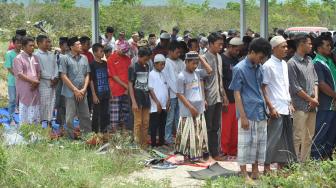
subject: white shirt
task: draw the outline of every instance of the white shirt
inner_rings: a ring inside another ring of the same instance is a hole
[[[176,98],[177,86],[177,79],[180,72],[182,72],[185,68],[185,64],[181,59],[175,60],[173,60],[169,58],[166,59],[165,67],[162,72],[167,82],[169,89],[170,98]]]
[[[106,46],[105,45],[112,47],[110,48],[112,48],[112,52],[115,51],[115,46],[116,42],[114,37],[113,36],[111,40],[108,40],[105,35],[101,35],[102,41],[102,45]]]
[[[157,70],[153,69],[149,74],[148,85],[150,90],[152,90],[155,94],[157,98],[161,105],[162,109],[166,109],[168,98],[169,97],[168,92],[168,88],[167,83],[164,77],[162,72],[158,72]],[[157,106],[155,102],[151,97],[150,99],[151,103],[151,106],[150,113],[157,112]]]
[[[272,55],[270,59],[263,65],[263,84],[267,84],[266,90],[270,100],[273,106],[278,112],[280,114],[285,115],[289,115],[289,107],[291,100],[290,94],[289,91],[289,86],[288,69],[287,64],[283,59],[282,61],[274,56]]]

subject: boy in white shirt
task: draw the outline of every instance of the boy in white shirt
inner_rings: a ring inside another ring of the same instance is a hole
[[[162,72],[165,66],[165,57],[161,54],[157,54],[154,58],[154,68],[149,74],[149,78],[148,83],[150,91],[151,108],[150,111],[150,120],[151,142],[151,147],[161,146],[164,144],[165,128],[167,113],[169,102],[169,95],[168,86]],[[156,138],[157,130],[159,130],[159,143],[156,142]]]

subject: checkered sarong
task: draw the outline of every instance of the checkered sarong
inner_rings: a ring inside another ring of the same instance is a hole
[[[117,128],[117,126],[118,126],[123,123],[124,123],[125,125],[129,118],[129,108],[130,110],[129,100],[128,96],[124,95],[120,96],[116,96],[118,97],[113,96],[111,97],[110,102],[110,128]]]
[[[32,106],[28,106],[20,102],[19,105],[19,113],[20,125],[27,123],[30,124],[36,123],[37,125],[40,121],[39,115],[39,105]]]
[[[238,124],[238,148],[237,161],[239,165],[253,164],[254,162],[263,163],[265,162],[266,153],[267,131],[267,122],[266,120],[262,121],[253,121],[249,120],[249,129],[245,130],[246,129],[241,128],[241,119],[239,119]]]
[[[40,86],[39,90],[40,94],[40,116],[41,120],[44,120],[51,121],[54,108],[55,104],[55,88],[44,86]],[[46,80],[49,81],[50,83],[50,80]]]

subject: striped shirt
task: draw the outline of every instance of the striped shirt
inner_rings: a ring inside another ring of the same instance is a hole
[[[205,98],[209,106],[210,105],[214,105],[217,103],[222,103],[223,101],[223,97],[224,89],[223,85],[222,64],[222,60],[221,55],[217,54],[213,54],[209,51],[204,54],[204,56],[207,62],[211,67],[213,71],[209,76],[204,79],[205,94]]]
[[[298,92],[302,90],[310,96],[313,97],[315,96],[314,90],[314,86],[319,84],[318,83],[318,78],[313,65],[312,60],[309,56],[302,57],[296,53],[288,62],[288,68],[290,88],[290,92],[292,99],[293,106],[294,106],[296,110],[307,112],[309,108],[309,102],[306,101],[302,98],[297,95]]]

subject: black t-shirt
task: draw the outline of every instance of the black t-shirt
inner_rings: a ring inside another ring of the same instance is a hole
[[[148,86],[149,68],[149,67],[146,63],[143,67],[143,65],[141,65],[137,62],[130,66],[128,70],[128,77],[129,81],[132,81],[133,85],[135,98],[137,103],[138,107],[150,108],[149,90]]]
[[[223,54],[221,56],[222,58],[223,66],[223,85],[227,95],[228,99],[230,103],[234,103],[235,102],[234,97],[234,91],[229,89],[229,86],[232,80],[232,76],[233,68],[239,61],[238,59],[234,59],[226,56]]]
[[[99,99],[106,99],[110,98],[110,93],[108,77],[108,72],[106,60],[100,63],[96,61],[92,61],[94,62],[90,64],[91,74],[90,72],[91,80],[93,81],[96,94],[97,95]]]

